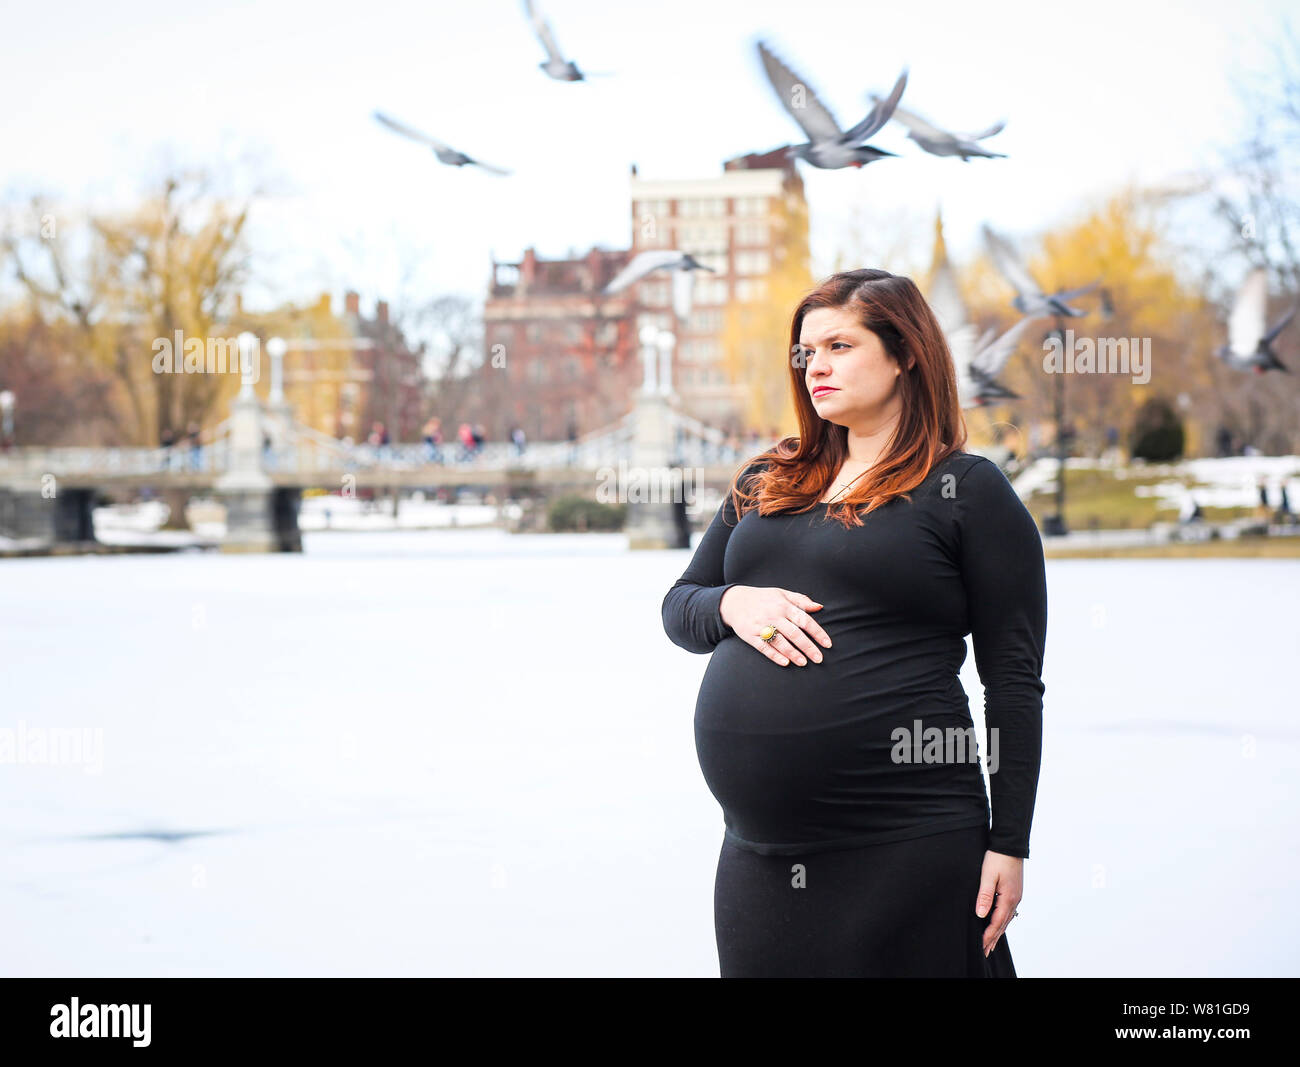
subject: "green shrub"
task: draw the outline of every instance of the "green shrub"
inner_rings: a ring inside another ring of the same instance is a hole
[[[1162,398],[1154,397],[1141,404],[1137,412],[1131,438],[1131,453],[1133,457],[1156,463],[1171,461],[1182,457],[1185,442],[1183,426],[1171,404]]]
[[[622,505],[608,505],[577,494],[556,497],[549,503],[547,515],[548,529],[557,532],[619,531],[623,528],[626,517],[626,507]]]

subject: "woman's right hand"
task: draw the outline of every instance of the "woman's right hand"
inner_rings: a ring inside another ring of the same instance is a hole
[[[810,638],[814,638],[827,648],[831,647],[830,638],[807,612],[819,610],[824,606],[804,594],[775,587],[757,587],[734,585],[724,593],[720,603],[720,612],[723,620],[738,636],[779,665],[786,666],[792,660],[799,665],[806,665],[805,656],[816,662],[822,662],[822,654]],[[779,633],[766,643],[759,635],[768,625],[775,625]]]

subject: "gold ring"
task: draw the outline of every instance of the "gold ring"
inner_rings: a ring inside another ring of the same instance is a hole
[[[773,639],[777,632],[775,625],[769,625],[762,630],[759,635],[761,640],[765,642],[769,642]]]

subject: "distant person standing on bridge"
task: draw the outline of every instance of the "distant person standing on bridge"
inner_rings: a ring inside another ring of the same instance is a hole
[[[517,456],[523,456],[526,448],[526,437],[525,432],[522,427],[516,425],[511,429],[510,436],[516,448],[516,452]]]
[[[441,464],[443,460],[441,452],[442,436],[440,421],[437,417],[430,417],[424,426],[423,435],[428,461]]]
[[[474,453],[477,456],[486,440],[486,434],[484,428],[481,423],[474,423],[472,429],[471,434],[472,434]]]
[[[462,422],[458,429],[457,435],[460,445],[458,456],[458,461],[467,461],[473,457],[475,443],[472,428],[468,422]]]
[[[375,420],[372,424],[372,429],[367,441],[375,450],[376,458],[382,461],[388,459],[388,447],[390,440],[390,435],[384,422]]]
[[[163,469],[171,469],[174,462],[174,447],[176,440],[175,432],[168,426],[161,431],[160,442],[163,452],[161,465]]]
[[[197,422],[191,421],[188,425],[186,436],[189,446],[190,469],[194,471],[200,470],[202,466],[202,446],[200,438],[200,428]]]

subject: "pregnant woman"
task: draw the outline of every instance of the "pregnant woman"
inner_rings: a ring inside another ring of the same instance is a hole
[[[689,652],[712,653],[694,710],[697,753],[706,782],[722,808],[725,830],[715,881],[715,929],[722,977],[1016,977],[1005,932],[1021,896],[1040,763],[1046,597],[1042,544],[1031,517],[996,464],[961,450],[967,439],[951,356],[936,318],[911,280],[876,269],[832,275],[800,303],[792,320],[790,378],[800,430],[745,466],[661,609],[667,636]],[[986,794],[967,696],[958,679],[969,633],[984,690],[991,806]]]

